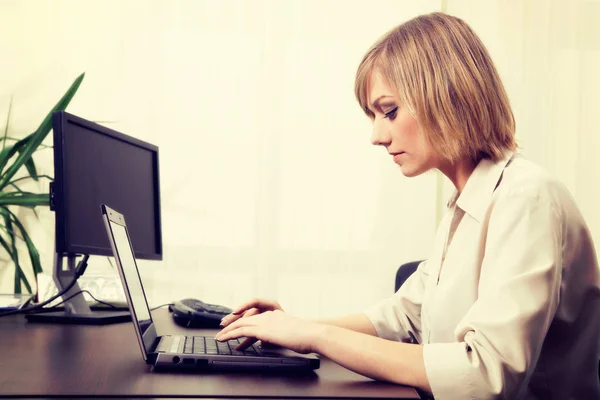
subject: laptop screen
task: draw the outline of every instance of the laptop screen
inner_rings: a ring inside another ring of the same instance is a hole
[[[137,323],[142,337],[146,331],[151,325],[152,321],[146,299],[137,267],[134,255],[131,248],[126,227],[110,220],[110,224],[114,239],[115,245],[121,265],[126,287],[124,288],[129,294],[134,313],[133,317],[134,323]],[[148,347],[145,352],[149,352]]]

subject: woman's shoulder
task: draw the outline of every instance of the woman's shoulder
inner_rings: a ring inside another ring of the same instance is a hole
[[[563,267],[578,270],[576,276],[586,281],[586,285],[592,282],[597,287],[599,283],[598,270],[598,263],[593,238],[588,225],[576,201],[565,184],[543,167],[521,156],[516,156],[505,168],[503,178],[494,195],[498,196],[495,206],[501,205],[498,209],[497,215],[506,215],[506,211],[513,212],[516,220],[522,221],[524,225],[532,224],[526,228],[539,232],[543,229],[552,229],[561,242],[560,250],[561,263]],[[569,290],[581,290],[580,284],[574,284]],[[533,251],[539,250],[534,246]]]
[[[530,196],[553,203],[563,201],[565,197],[572,199],[568,189],[558,178],[543,167],[524,157],[517,154],[508,164],[505,168],[497,189],[498,194],[515,196],[519,195]]]
[[[594,252],[592,237],[582,212],[565,184],[543,167],[521,156],[515,156],[504,169],[502,178],[494,194],[492,204],[489,210],[490,222],[495,219],[502,225],[508,213],[525,224],[531,223],[537,225],[531,229],[540,229],[540,225],[555,230],[563,242],[563,260],[565,265],[569,265],[576,259],[594,260],[587,268],[597,269]]]

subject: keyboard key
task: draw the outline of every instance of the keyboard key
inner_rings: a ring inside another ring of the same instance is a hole
[[[205,337],[206,353],[206,354],[210,354],[213,355],[218,354],[217,345],[215,340],[207,337],[206,339]]]
[[[206,353],[206,349],[204,339],[204,337],[194,337],[193,344],[193,353],[196,354],[204,354]]]
[[[217,347],[220,355],[221,354],[225,354],[230,355],[231,353],[228,343],[224,342],[217,342]]]
[[[193,346],[193,338],[191,337],[185,337],[184,348],[183,352],[185,353],[183,354],[192,354]]]
[[[191,337],[181,337],[184,346],[183,350],[184,354],[228,355],[245,356],[261,356],[253,345],[252,345],[241,351],[234,349],[246,338],[233,339],[226,342],[219,342],[215,339],[211,337],[193,336]]]
[[[172,342],[170,352],[173,353],[177,353],[179,348],[180,343],[183,338],[180,336],[174,336]]]

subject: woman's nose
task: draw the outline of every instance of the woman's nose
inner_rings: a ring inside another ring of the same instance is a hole
[[[391,135],[389,134],[389,130],[378,121],[376,120],[373,125],[373,129],[371,137],[371,143],[374,145],[380,145],[382,146],[389,145],[391,141]]]

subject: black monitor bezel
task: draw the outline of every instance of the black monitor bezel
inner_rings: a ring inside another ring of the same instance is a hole
[[[156,245],[157,253],[135,252],[135,257],[139,259],[156,260],[163,260],[161,212],[160,195],[159,151],[157,146],[151,144],[98,124],[68,113],[64,111],[58,111],[53,114],[54,175],[54,180],[51,191],[51,206],[55,213],[55,239],[56,253],[66,255],[85,254],[107,256],[113,256],[112,250],[108,242],[106,248],[92,246],[70,245],[66,210],[68,206],[65,199],[64,186],[65,179],[64,160],[64,140],[63,131],[67,124],[74,124],[101,134],[144,149],[152,152],[153,156],[156,181],[156,189],[154,195],[157,209],[155,219],[157,236]]]

